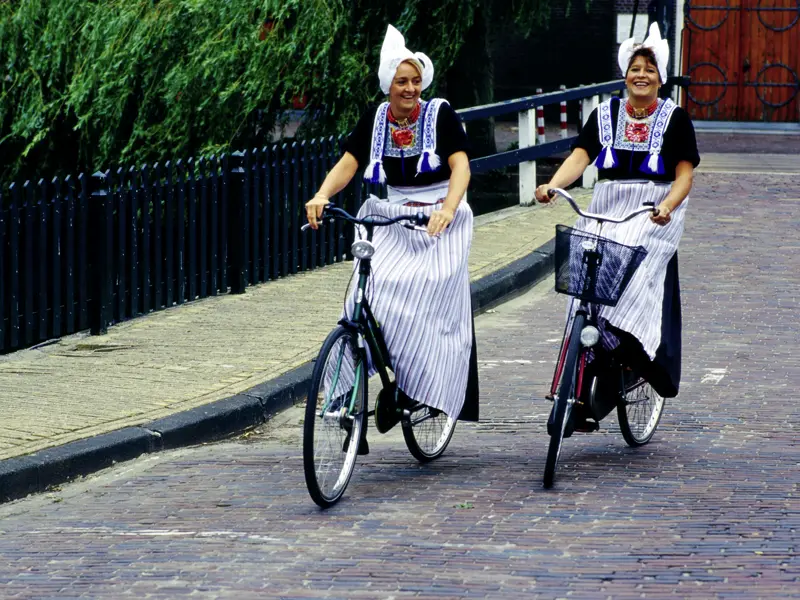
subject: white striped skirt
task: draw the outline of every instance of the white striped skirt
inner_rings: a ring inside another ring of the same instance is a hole
[[[473,214],[466,201],[461,201],[452,222],[439,237],[431,237],[425,232],[407,229],[400,225],[374,227],[373,242],[376,250],[372,260],[372,275],[366,291],[371,309],[382,330],[389,352],[398,387],[414,400],[438,409],[455,418],[459,415],[465,400],[473,335],[468,259],[473,229]],[[379,200],[373,196],[364,203],[358,214],[359,218],[380,216],[390,218],[422,212],[429,215],[441,205],[411,206]],[[345,307],[348,318],[352,316],[355,298],[352,292]],[[374,374],[374,368],[370,364],[370,374]]]
[[[646,213],[625,223],[603,225],[601,235],[616,242],[631,246],[642,246],[649,252],[635,273],[615,307],[601,306],[597,316],[606,320],[612,325],[635,336],[642,345],[649,358],[653,361],[661,341],[662,307],[667,266],[677,249],[684,230],[684,217],[689,201],[688,197],[671,214],[671,222],[665,226],[655,225]],[[656,207],[665,199],[671,189],[671,185],[642,180],[603,181],[596,185],[588,211],[614,217],[621,217],[641,207],[647,202],[653,202]],[[593,233],[598,233],[598,222],[580,217],[574,228]],[[568,311],[577,309],[577,302],[570,302]]]

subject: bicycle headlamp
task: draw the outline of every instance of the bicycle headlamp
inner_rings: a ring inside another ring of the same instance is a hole
[[[366,240],[356,240],[351,247],[351,251],[354,257],[358,259],[364,259],[371,258],[375,252],[375,248],[371,242]]]
[[[580,340],[583,346],[587,347],[591,347],[595,345],[599,342],[600,338],[600,333],[598,329],[594,326],[588,325],[583,328],[580,334]]]

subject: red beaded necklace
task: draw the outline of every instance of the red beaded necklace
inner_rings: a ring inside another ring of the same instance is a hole
[[[389,107],[387,117],[390,122],[401,127],[407,127],[412,124],[416,122],[419,117],[421,110],[421,106],[419,101],[406,119],[398,119],[393,115],[391,107]]]
[[[392,139],[397,147],[401,149],[401,154],[403,148],[413,147],[415,138],[414,131],[409,127],[418,120],[421,110],[421,106],[418,102],[407,118],[403,119],[398,119],[394,116],[390,107],[387,113],[387,118],[394,127],[390,127]]]
[[[648,117],[652,115],[656,110],[658,106],[658,98],[652,104],[647,107],[643,109],[636,109],[630,104],[630,100],[626,101],[625,108],[627,113],[630,117],[640,119]]]

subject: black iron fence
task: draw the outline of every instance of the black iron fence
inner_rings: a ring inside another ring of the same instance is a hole
[[[180,161],[65,178],[11,185],[0,197],[0,352],[7,352],[87,329],[101,334],[110,324],[207,296],[244,291],[244,287],[343,260],[349,248],[348,233],[341,225],[301,234],[303,207],[339,156],[341,138],[327,138],[196,160]],[[357,212],[366,190],[360,178],[356,178],[335,200],[341,205]]]
[[[279,145],[205,159],[181,161],[22,184],[0,189],[0,354],[35,345],[86,329],[99,334],[111,324],[207,296],[243,292],[247,286],[347,259],[352,231],[338,224],[302,235],[303,204],[313,194],[339,156],[343,138],[332,138]],[[621,80],[458,111],[465,121],[516,112],[524,115],[537,106],[590,98],[624,88]],[[532,161],[567,150],[572,139],[566,139],[471,160],[473,173]],[[359,176],[333,200],[355,213],[370,190]]]

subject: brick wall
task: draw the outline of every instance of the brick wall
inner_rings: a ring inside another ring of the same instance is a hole
[[[534,94],[538,86],[550,92],[562,84],[572,87],[588,83],[608,81],[614,76],[609,56],[616,52],[614,0],[592,0],[587,12],[584,2],[573,2],[570,16],[566,15],[563,8],[554,8],[548,30],[535,30],[527,39],[511,34],[495,41],[493,47],[495,75],[495,92],[497,101]]]
[[[535,31],[528,38],[512,33],[495,41],[493,46],[495,77],[495,96],[497,101],[532,95],[539,86],[545,91],[553,91],[561,84],[571,87],[610,80],[623,77],[617,65],[618,40],[629,37],[629,20],[625,31],[618,32],[618,14],[632,14],[635,0],[592,0],[588,12],[583,2],[574,3],[570,16],[566,15],[563,8],[554,8],[549,29]],[[655,15],[656,3],[666,3],[666,11],[662,6],[662,17],[665,13],[669,20],[669,43],[673,45],[672,29],[675,19],[675,0],[640,0],[636,21],[636,31],[645,31],[649,22]],[[557,107],[550,107],[547,117],[557,119]],[[574,120],[572,107],[570,107],[570,121]]]
[[[662,37],[666,37],[670,44],[671,54],[674,54],[674,30],[675,24],[676,0],[640,0],[636,17],[635,36],[638,42],[643,41],[646,29],[652,21],[659,20]],[[635,0],[614,0],[615,10],[615,20],[616,42],[630,37],[630,14],[632,16]],[[613,58],[613,69],[616,76],[622,76],[616,63],[616,54]],[[617,31],[620,26],[624,27],[624,31]],[[670,64],[669,72],[673,72]]]

